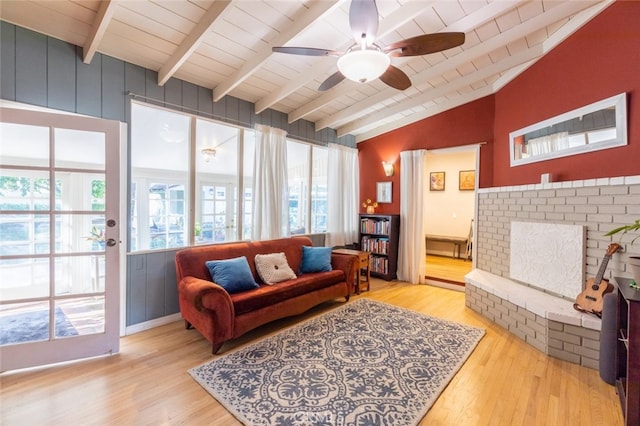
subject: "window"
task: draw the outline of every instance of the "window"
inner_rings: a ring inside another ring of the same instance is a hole
[[[289,222],[291,234],[319,233],[326,232],[327,226],[327,166],[328,150],[324,148],[287,140],[287,154],[289,190]]]
[[[149,218],[148,216],[150,249],[180,247],[185,245],[186,240],[185,235],[186,230],[185,225],[185,188],[184,184],[150,183],[148,192]]]
[[[49,214],[40,215],[35,212],[49,209],[49,200],[50,194],[48,172],[33,171],[7,170],[0,173],[0,210],[15,212],[14,214],[8,214],[0,216],[0,255],[20,255],[49,253]]]
[[[245,130],[243,133],[243,177],[242,222],[242,227],[241,238],[247,240],[251,240],[252,226],[252,212],[253,189],[252,185],[253,179],[254,158],[255,146],[255,132],[250,130]]]
[[[191,118],[186,115],[148,106],[132,103],[131,152],[131,205],[130,251],[179,247],[188,245],[188,192]]]
[[[240,128],[219,123],[183,113],[171,111],[132,102],[131,174],[130,199],[130,251],[181,247],[193,244],[205,244],[237,240],[240,236],[238,229],[240,207],[249,206],[245,211],[251,212],[251,182],[245,183],[242,204],[238,201],[239,173],[239,155],[243,133],[252,133]],[[253,145],[250,152],[252,160]]]
[[[312,150],[312,181],[311,204],[311,233],[318,233],[326,232],[327,228],[327,188],[328,182],[327,178],[328,168],[328,150],[314,146]]]
[[[309,177],[310,145],[287,140],[287,156],[288,178],[289,214],[289,227],[291,234],[304,234],[309,232],[307,216],[308,208]]]
[[[255,142],[255,131],[220,123],[197,116],[132,102],[131,114],[130,183],[130,207],[129,251],[134,251],[175,248],[196,244],[209,244],[251,238],[252,226],[253,177]],[[287,139],[289,207],[289,223],[292,234],[326,232],[327,208],[327,149]],[[96,193],[100,192],[100,182],[93,182]],[[98,233],[105,224],[95,223]],[[91,201],[99,206],[100,199]]]
[[[237,240],[237,219],[238,203],[237,198],[238,176],[238,156],[239,140],[242,130],[238,128],[197,118],[196,123],[196,182],[197,187],[195,203],[196,207],[195,228],[195,243],[210,243],[232,241]]]
[[[196,221],[196,243],[207,243],[231,241],[236,239],[235,226],[236,208],[236,197],[230,191],[235,192],[235,188],[230,186],[210,184],[212,185],[201,185],[201,193],[199,199],[201,206],[199,220]]]

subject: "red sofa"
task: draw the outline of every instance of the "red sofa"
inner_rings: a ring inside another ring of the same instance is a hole
[[[216,354],[224,342],[238,337],[259,326],[274,320],[302,313],[323,302],[343,296],[348,301],[353,288],[357,265],[357,257],[332,254],[331,259],[332,271],[312,273],[298,274],[302,259],[302,246],[312,246],[311,240],[305,236],[264,241],[242,242],[194,247],[178,251],[175,258],[180,310],[187,329],[194,327],[208,340],[212,343],[212,352]],[[232,294],[212,281],[210,273],[205,263],[210,260],[230,259],[246,255],[253,276],[259,288]],[[289,265],[298,278],[271,285],[263,284],[256,270],[254,261],[256,254],[266,254],[284,252]]]

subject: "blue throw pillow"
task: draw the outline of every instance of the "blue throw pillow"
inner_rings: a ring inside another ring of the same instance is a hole
[[[332,247],[316,247],[302,246],[302,258],[300,270],[301,273],[321,272],[332,271],[331,258]]]
[[[230,294],[236,293],[260,287],[255,281],[252,274],[246,256],[241,257],[221,260],[212,260],[205,263],[210,273],[212,280],[217,284],[221,286]]]

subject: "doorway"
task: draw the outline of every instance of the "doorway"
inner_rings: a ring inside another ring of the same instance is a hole
[[[476,212],[476,191],[478,178],[479,156],[479,144],[460,147],[427,151],[427,185],[425,199],[425,221],[426,267],[425,278],[428,283],[464,288],[464,276],[473,269],[473,246],[474,232],[473,225]]]
[[[119,352],[119,217],[120,123],[116,121],[22,109],[0,108],[0,153],[0,327],[2,331],[0,346],[0,372]]]

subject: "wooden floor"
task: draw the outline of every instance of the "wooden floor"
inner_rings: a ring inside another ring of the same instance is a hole
[[[120,354],[36,370],[4,373],[0,376],[1,400],[0,424],[7,426],[28,424],[39,425],[235,425],[240,424],[187,374],[187,370],[211,359],[210,346],[195,330],[185,330],[181,321],[122,338]],[[366,297],[466,324],[486,328],[486,334],[470,357],[440,396],[422,421],[421,425],[546,425],[603,425],[614,426],[623,424],[618,398],[613,387],[602,382],[597,371],[549,357],[464,306],[464,293],[425,285],[412,285],[373,279],[370,291],[355,297]],[[337,302],[322,305],[303,316],[276,322],[254,331],[232,343],[224,345],[221,351],[229,351],[294,323],[342,304]]]
[[[467,260],[441,256],[427,255],[426,258],[426,277],[429,279],[439,280],[447,283],[464,285],[464,276],[472,270],[472,264],[471,260]]]

